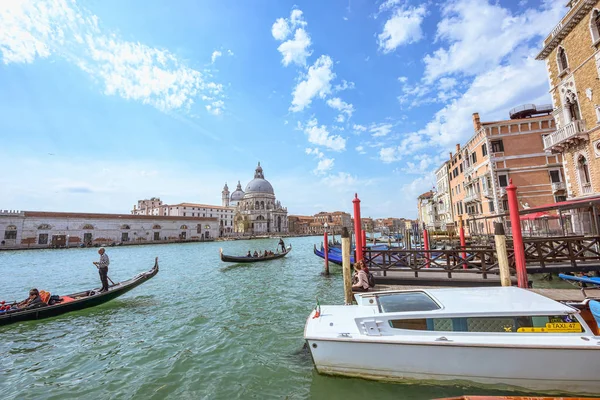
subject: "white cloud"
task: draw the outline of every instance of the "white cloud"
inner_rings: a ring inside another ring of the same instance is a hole
[[[229,56],[233,56],[234,54],[235,53],[231,50],[229,49],[228,48],[227,53]]]
[[[447,3],[442,9],[442,18],[438,24],[437,41],[449,43],[447,47],[442,47],[424,57],[426,82],[430,83],[442,76],[456,73],[471,76],[481,73],[499,64],[505,57],[510,56],[521,46],[527,46],[532,38],[543,38],[549,33],[563,14],[564,5],[559,1],[543,3],[542,9],[527,9],[517,15],[498,4],[491,4],[487,1],[475,0],[455,0]]]
[[[311,155],[311,154],[316,156],[316,157],[320,159],[324,157],[324,153],[322,152],[317,148],[306,148],[305,150],[306,154]]]
[[[339,135],[330,135],[325,125],[318,125],[317,119],[311,119],[304,126],[298,122],[298,127],[303,130],[308,137],[308,141],[313,144],[326,147],[335,151],[345,151],[346,139]]]
[[[330,187],[339,188],[350,188],[350,190],[354,190],[353,186],[354,187],[358,185],[359,181],[357,177],[345,172],[340,172],[334,175],[329,175],[321,179],[321,184],[322,183]]]
[[[379,156],[381,161],[385,163],[390,163],[401,160],[402,159],[401,155],[400,155],[397,147],[385,147],[380,149]]]
[[[302,111],[303,109],[311,104],[313,98],[316,96],[323,98],[331,92],[331,81],[337,76],[332,72],[333,62],[329,56],[323,55],[309,68],[307,73],[303,80],[298,83],[294,90],[292,104],[290,110],[294,112]]]
[[[77,66],[103,85],[105,95],[117,95],[123,98],[148,104],[162,111],[170,111],[178,109],[188,109],[203,95],[219,95],[223,86],[207,80],[204,74],[185,65],[173,54],[168,51],[121,39],[118,35],[100,29],[97,16],[73,3],[62,1],[40,0],[36,1],[4,2],[0,3],[0,53],[3,63],[33,63],[36,58],[59,57]]]
[[[222,52],[217,50],[215,50],[212,54],[211,59],[211,63],[215,64],[214,63],[218,57],[222,56]]]
[[[283,55],[282,63],[285,67],[292,63],[302,66],[306,66],[306,59],[313,53],[309,49],[311,42],[310,36],[308,34],[303,28],[299,28],[295,31],[294,38],[284,42],[278,47],[278,51]]]
[[[332,158],[323,158],[318,161],[317,168],[313,171],[315,174],[322,175],[333,168],[334,164],[334,159]]]
[[[218,100],[209,105],[206,105],[206,110],[210,113],[214,115],[221,115],[224,109],[224,102],[220,100]]]
[[[342,101],[339,97],[335,97],[327,100],[327,104],[328,106],[341,112],[341,114],[337,116],[336,121],[339,122],[344,122],[347,118],[350,119],[354,111],[353,105]]]
[[[408,81],[408,77],[404,76],[401,76],[397,78],[399,82],[404,83]]]
[[[387,0],[381,4],[379,8],[379,11],[380,13],[393,8],[400,4],[403,0]]]
[[[378,39],[379,49],[386,53],[393,51],[400,45],[413,43],[421,40],[423,36],[422,32],[421,25],[426,14],[426,7],[422,5],[414,8],[402,8],[404,7],[395,8],[391,17],[386,22],[383,29],[383,32],[378,35]]]
[[[345,90],[350,89],[350,90],[355,88],[355,83],[353,82],[349,82],[345,80],[342,80],[342,83],[340,84],[335,85],[334,90],[336,92]]]
[[[382,123],[378,124],[372,124],[369,128],[369,132],[371,132],[373,137],[380,137],[387,136],[391,131],[393,127],[393,125],[388,123]]]
[[[359,124],[354,124],[353,126],[353,130],[359,134],[361,133],[359,132],[365,132],[367,129],[367,127]]]
[[[313,53],[309,49],[311,44],[311,40],[309,35],[304,28],[307,24],[303,17],[303,12],[298,9],[292,9],[289,19],[278,18],[272,26],[271,32],[274,38],[279,41],[285,41],[294,30],[294,37],[282,43],[277,49],[283,55],[282,64],[286,66],[292,63],[302,66],[306,66],[306,59]]]
[[[364,151],[364,147],[362,146],[356,146],[355,149],[359,154],[366,154],[366,151]]]

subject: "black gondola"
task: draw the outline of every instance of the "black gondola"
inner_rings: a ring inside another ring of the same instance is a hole
[[[52,317],[69,312],[91,307],[102,304],[122,295],[145,282],[155,276],[159,272],[158,256],[152,269],[146,272],[141,273],[128,280],[111,285],[107,292],[99,293],[97,288],[90,290],[59,297],[63,300],[52,305],[7,311],[0,314],[0,325],[4,325],[27,320],[32,320]]]
[[[221,260],[225,262],[246,263],[262,262],[277,259],[284,257],[291,252],[293,246],[289,245],[285,252],[280,253],[276,253],[265,257],[259,257],[237,256],[230,256],[223,254],[222,249],[220,249],[220,256]]]

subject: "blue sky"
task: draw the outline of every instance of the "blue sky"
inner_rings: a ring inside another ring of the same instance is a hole
[[[378,217],[416,217],[416,196],[434,186],[433,172],[456,145],[473,135],[471,113],[480,112],[483,121],[507,118],[509,108],[525,103],[550,103],[544,62],[534,60],[542,40],[566,12],[562,1],[520,1],[454,0],[442,2],[345,0],[341,1],[132,1],[101,0],[78,2],[63,0],[16,1],[0,0],[0,169],[0,209],[107,212],[129,212],[138,199],[158,196],[167,203],[192,202],[220,204],[220,193],[225,182],[233,189],[239,179],[244,187],[259,160],[278,197],[291,214],[311,214],[324,210],[350,210],[354,191],[362,198],[363,215]]]

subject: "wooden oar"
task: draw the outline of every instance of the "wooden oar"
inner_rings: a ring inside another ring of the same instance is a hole
[[[108,275],[107,274],[107,278],[112,284],[114,286],[116,285]],[[97,268],[98,270],[99,268],[97,264],[97,262],[93,262],[93,263]]]

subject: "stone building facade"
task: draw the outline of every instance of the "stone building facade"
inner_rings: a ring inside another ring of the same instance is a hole
[[[431,190],[420,195],[418,198],[417,209],[418,207],[418,219],[420,228],[431,229],[435,229],[435,223],[437,212],[437,206],[434,202],[433,197],[433,193]]]
[[[450,231],[454,230],[454,226],[452,200],[450,189],[449,170],[450,161],[446,161],[435,171],[436,179],[436,189],[433,194],[433,201],[436,206],[436,213],[434,216],[434,228],[437,230]]]
[[[544,138],[544,147],[547,152],[562,155],[564,168],[566,186],[568,198],[580,198],[590,196],[600,191],[600,34],[600,0],[570,0],[567,5],[568,9],[566,14],[543,42],[543,47],[536,59],[545,61],[549,80],[553,106],[553,115],[557,128],[556,132]]]
[[[217,217],[170,217],[149,215],[77,213],[57,212],[22,211],[0,211],[0,249],[39,248],[58,247],[95,246],[117,244],[187,241],[204,240],[210,240],[219,234]]]

